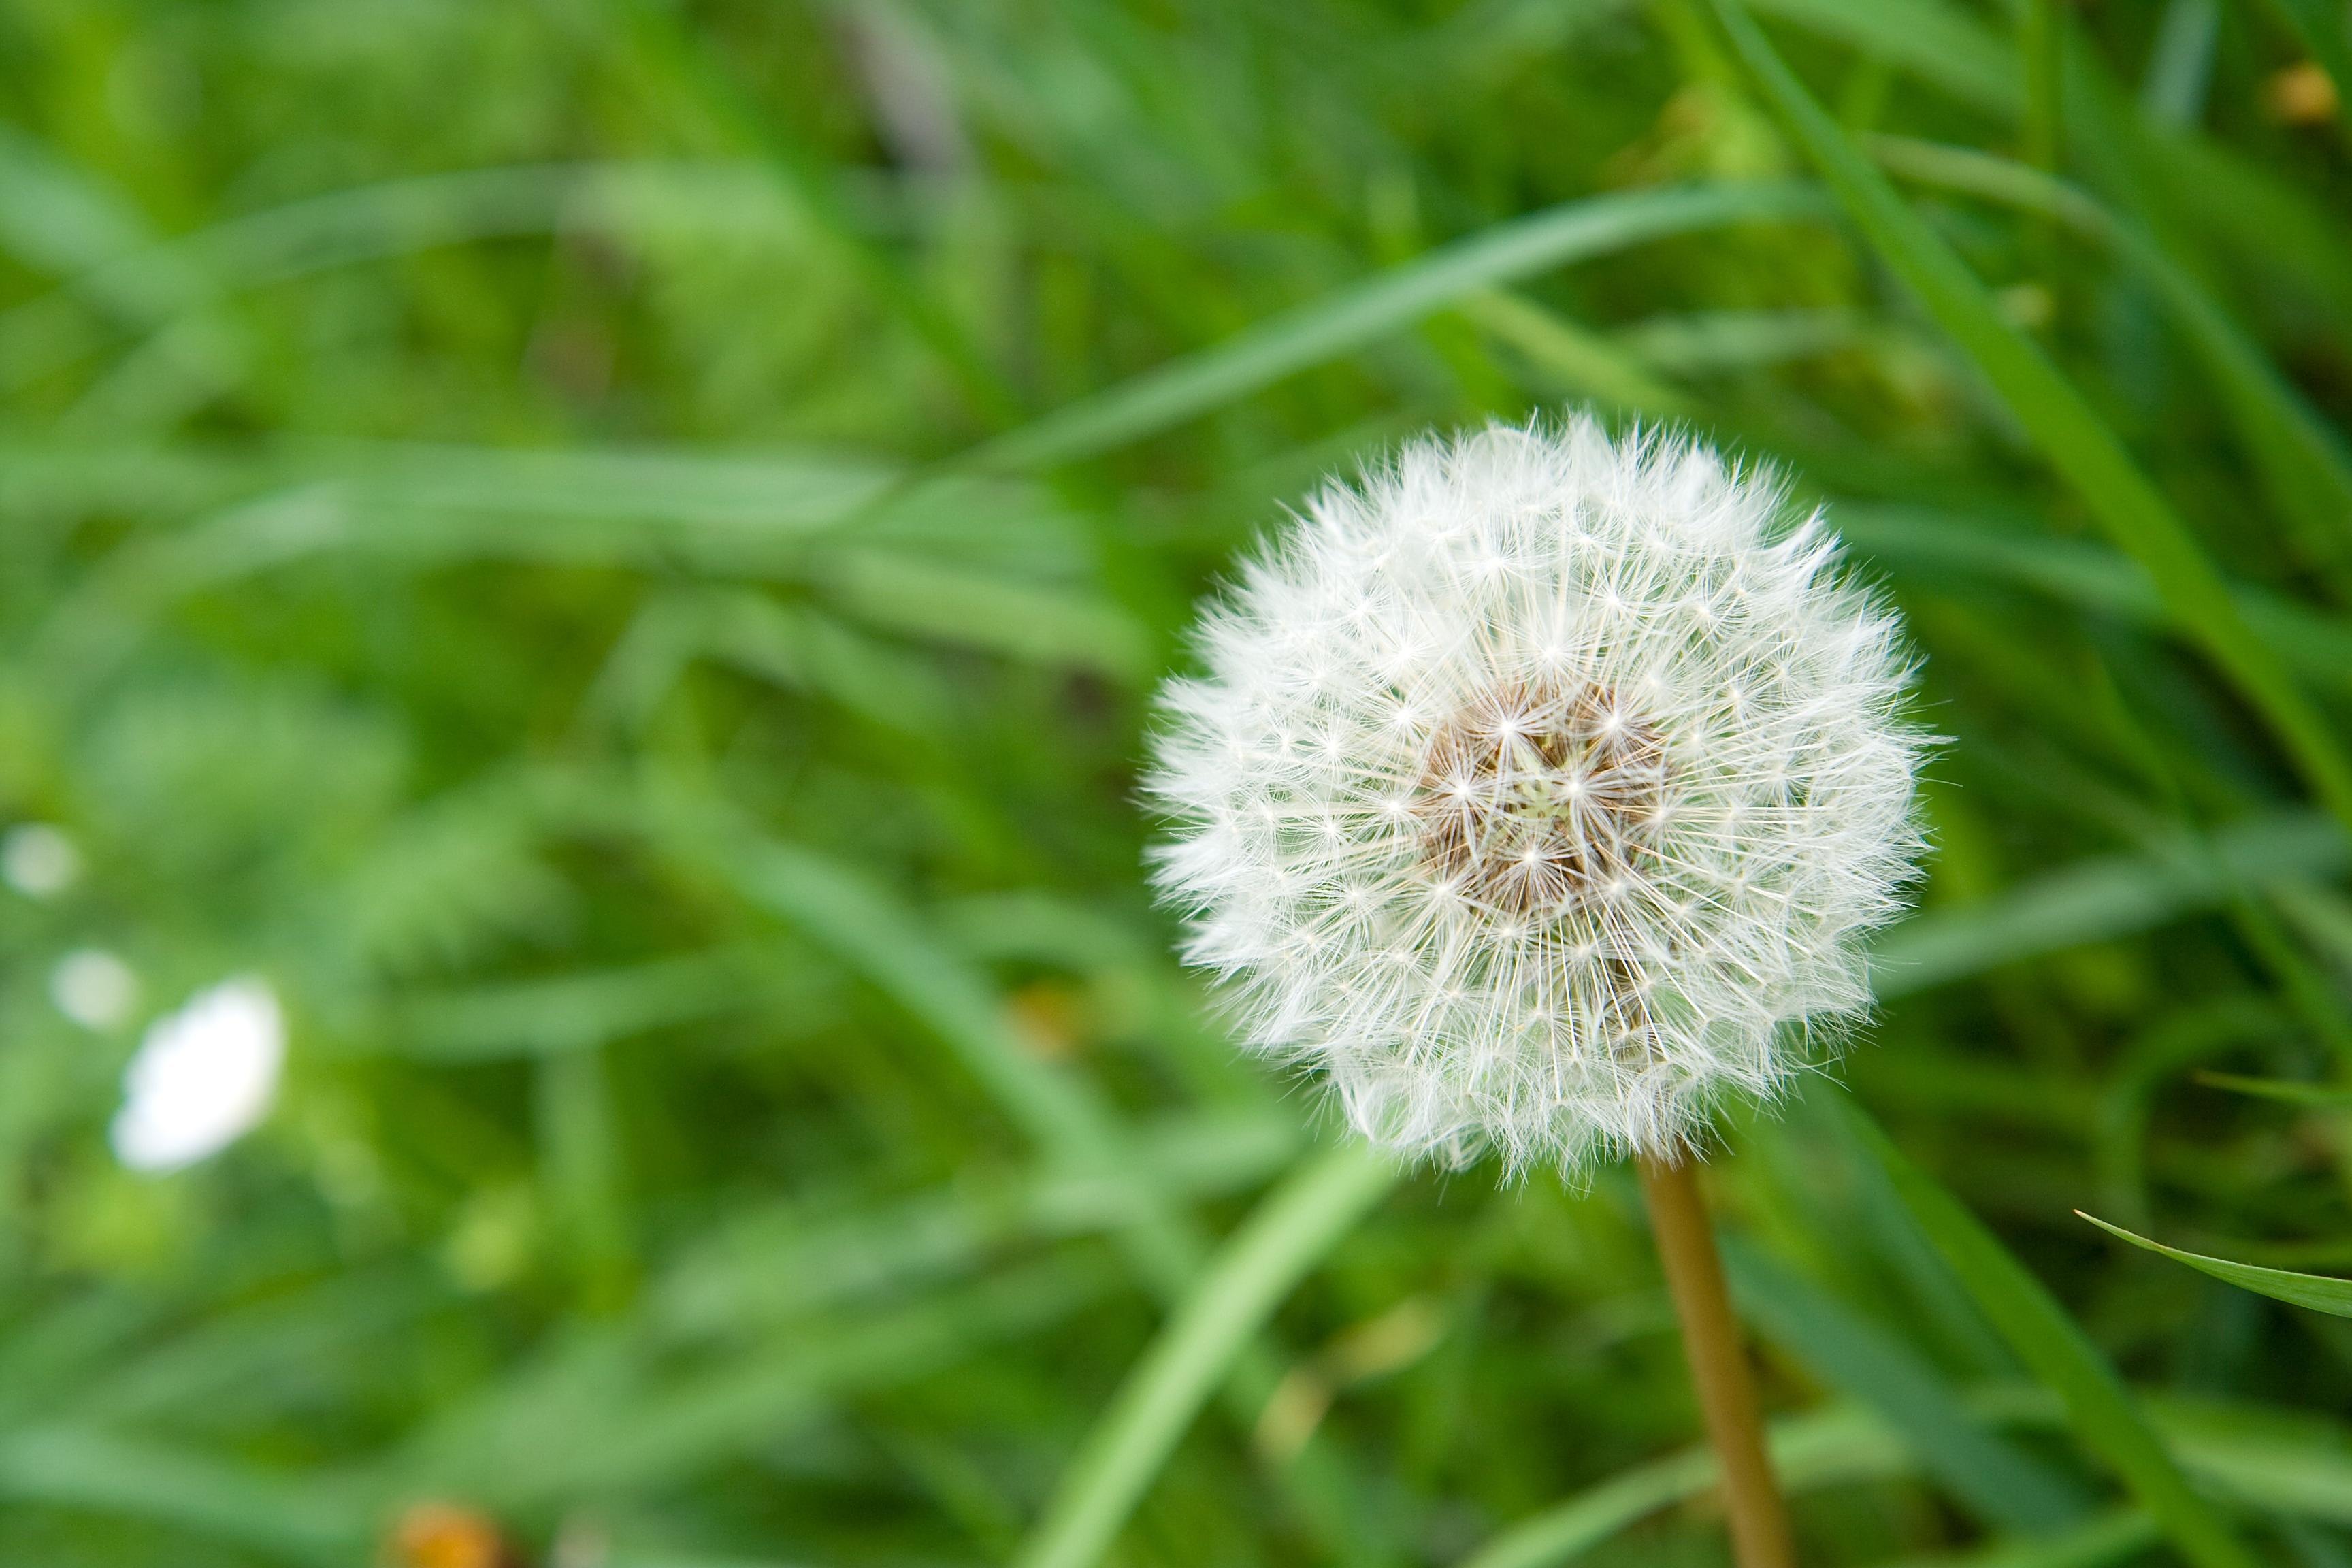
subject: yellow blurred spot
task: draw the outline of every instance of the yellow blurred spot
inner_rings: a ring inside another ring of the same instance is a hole
[[[2335,117],[2339,100],[2336,84],[2319,66],[2308,60],[2276,71],[2265,81],[2264,100],[2271,116],[2284,123],[2300,125],[2322,123]]]
[[[1013,992],[1005,1001],[1006,1018],[1015,1033],[1034,1055],[1050,1060],[1068,1058],[1077,1053],[1084,1041],[1083,999],[1067,984],[1040,980]]]
[[[1686,85],[1667,100],[1652,129],[1639,140],[1610,155],[1601,169],[1604,184],[1620,187],[1642,186],[1698,176],[1730,179],[1768,177],[1786,173],[1786,150],[1770,122],[1745,96],[1712,80]]]
[[[392,1559],[398,1568],[512,1568],[518,1562],[495,1523],[485,1515],[467,1508],[443,1503],[420,1503],[408,1509],[396,1523],[392,1537]]]
[[[1383,1375],[1412,1364],[1436,1346],[1444,1336],[1446,1324],[1438,1305],[1424,1296],[1412,1296],[1381,1315],[1341,1332],[1326,1349],[1322,1357],[1341,1381],[1350,1383]]]
[[[1296,1457],[1322,1422],[1340,1387],[1399,1371],[1422,1358],[1443,1339],[1446,1324],[1438,1305],[1424,1296],[1408,1298],[1382,1314],[1343,1331],[1309,1360],[1292,1368],[1280,1382],[1262,1411],[1254,1433],[1255,1446],[1264,1459],[1278,1468]]]
[[[1336,1392],[1328,1377],[1312,1363],[1295,1366],[1283,1377],[1263,1409],[1254,1433],[1254,1443],[1263,1459],[1278,1468],[1287,1464],[1304,1447],[1327,1413]]]

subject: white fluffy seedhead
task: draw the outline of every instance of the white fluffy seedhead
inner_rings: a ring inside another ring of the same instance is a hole
[[[1815,1023],[1856,1018],[1870,1002],[1861,936],[1895,913],[1919,844],[1910,808],[1924,739],[1895,717],[1910,668],[1898,626],[1881,603],[1839,573],[1835,542],[1817,518],[1784,528],[1781,492],[1687,438],[1617,439],[1580,417],[1562,427],[1495,428],[1456,442],[1420,439],[1355,488],[1329,485],[1204,616],[1198,640],[1208,675],[1169,684],[1150,789],[1179,826],[1155,855],[1158,885],[1192,918],[1185,956],[1224,979],[1255,1050],[1325,1070],[1355,1126],[1381,1143],[1456,1165],[1493,1149],[1514,1169],[1631,1151],[1673,1156],[1732,1089],[1769,1097],[1807,1058]]]

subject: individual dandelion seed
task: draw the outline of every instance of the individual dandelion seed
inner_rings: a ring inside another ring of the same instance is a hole
[[[1156,854],[1159,888],[1190,915],[1187,957],[1223,977],[1252,1047],[1325,1071],[1353,1124],[1378,1143],[1456,1166],[1492,1150],[1515,1172],[1549,1162],[1572,1174],[1604,1153],[1635,1154],[1699,1400],[1721,1464],[1727,1517],[1741,1568],[1794,1568],[1793,1547],[1692,1164],[1714,1107],[1733,1091],[1769,1097],[1870,1001],[1862,937],[1896,912],[1920,843],[1911,803],[1925,738],[1897,718],[1910,668],[1898,628],[1876,598],[1840,572],[1835,542],[1818,518],[1791,520],[1770,477],[1739,473],[1696,441],[1652,435],[1614,441],[1589,418],[1412,443],[1358,487],[1328,486],[1204,616],[1198,639],[1207,675],[1169,684],[1150,788],[1178,826]]]
[[[1192,916],[1186,956],[1225,979],[1251,1047],[1325,1071],[1354,1126],[1380,1143],[1457,1166],[1490,1150],[1514,1169],[1632,1152],[1665,1156],[1704,1136],[1710,1110],[1732,1090],[1769,1097],[1870,1001],[1862,936],[1896,912],[1919,841],[1910,809],[1922,739],[1896,717],[1910,667],[1898,628],[1878,600],[1840,571],[1835,542],[1817,518],[1791,521],[1770,478],[1738,472],[1695,441],[1652,435],[1617,440],[1582,417],[1558,427],[1494,428],[1458,441],[1416,440],[1358,487],[1327,487],[1203,618],[1198,641],[1207,674],[1170,683],[1150,790],[1177,824],[1155,867],[1161,892]]]

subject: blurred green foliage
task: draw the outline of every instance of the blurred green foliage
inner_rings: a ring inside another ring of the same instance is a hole
[[[1286,502],[1402,434],[1591,402],[1622,422],[1680,420],[1782,470],[1906,609],[1925,656],[1919,715],[1950,738],[1927,794],[1939,848],[1916,918],[1884,941],[1885,1013],[1838,1074],[1900,1145],[2006,1242],[1916,1215],[1832,1080],[1731,1130],[1712,1174],[1811,1563],[2113,1563],[2170,1551],[2109,1472],[2132,1474],[1994,1326],[2043,1281],[2129,1383],[2172,1458],[2265,1562],[2352,1563],[2352,1323],[2241,1292],[2082,1226],[2077,1206],[2201,1252],[2321,1273],[2352,1266],[2352,1114],[2338,1093],[2233,1096],[2199,1070],[2325,1085],[2352,1076],[2352,844],[2302,784],[2352,719],[2352,164],[2319,65],[2352,58],[2329,5],[1773,0],[1754,9],[1817,123],[1706,5],[1568,0],[1297,4],[855,0],[809,6],[626,0],[7,0],[0,30],[0,817],[63,830],[82,874],[0,895],[0,1561],[52,1564],[425,1563],[415,1504],[462,1504],[556,1568],[1005,1562],[1018,1552],[1161,1323],[1221,1288],[1282,1300],[1266,1331],[1201,1363],[1221,1392],[1141,1487],[1119,1563],[1721,1563],[1676,1342],[1630,1183],[1412,1176],[1355,1226],[1234,1227],[1332,1140],[1310,1094],[1234,1057],[1140,888],[1139,736],[1194,599]],[[120,1169],[104,1138],[140,1032],[204,986],[265,974],[290,1016],[289,1078],[271,1120],[217,1158],[162,1178]],[[2141,556],[2082,454],[2112,435],[2192,553]],[[100,950],[129,966],[134,1005],[59,1008],[67,957]],[[1853,228],[1876,169],[1906,199]]]

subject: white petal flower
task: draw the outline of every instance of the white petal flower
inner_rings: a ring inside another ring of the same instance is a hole
[[[1787,527],[1779,489],[1685,439],[1611,437],[1580,418],[1559,430],[1496,428],[1458,442],[1416,441],[1359,488],[1328,487],[1204,618],[1199,638],[1208,677],[1171,682],[1150,788],[1180,826],[1156,855],[1159,885],[1192,917],[1185,956],[1225,979],[1255,1049],[1326,1071],[1354,1125],[1381,1143],[1457,1165],[1491,1148],[1515,1168],[1547,1161],[1571,1170],[1605,1152],[1674,1153],[1728,1090],[1769,1096],[1809,1057],[1808,1042],[1870,1002],[1861,936],[1896,912],[1919,841],[1910,805],[1924,739],[1895,718],[1910,668],[1898,626],[1871,595],[1839,574],[1835,542],[1817,518]]]
[[[213,986],[149,1028],[124,1075],[126,1101],[111,1125],[110,1141],[121,1162],[135,1170],[161,1173],[198,1162],[226,1147],[260,1122],[273,1102],[285,1052],[284,1021],[275,994],[263,981],[247,976]]]

